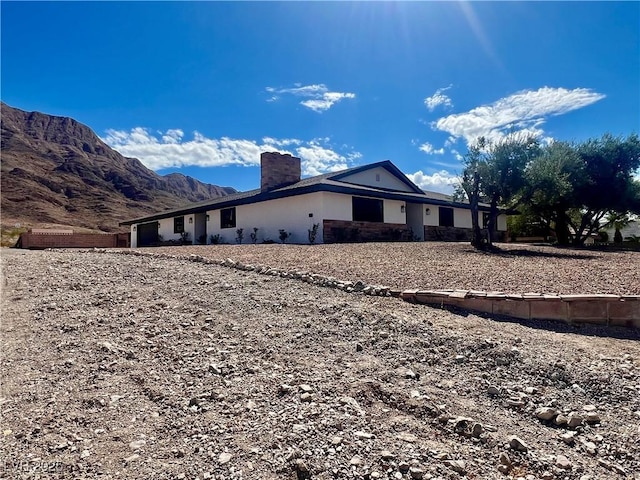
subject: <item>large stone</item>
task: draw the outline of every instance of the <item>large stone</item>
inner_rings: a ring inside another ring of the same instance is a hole
[[[509,437],[509,445],[512,449],[523,452],[528,452],[529,448],[527,444],[521,439],[517,436],[514,435]]]

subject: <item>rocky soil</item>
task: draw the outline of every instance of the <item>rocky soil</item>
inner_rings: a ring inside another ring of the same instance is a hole
[[[2,251],[2,320],[0,472],[1,478],[272,479],[640,479],[640,331],[576,327],[550,323],[515,323],[405,303],[397,299],[319,287],[305,281],[182,259],[82,251]],[[418,279],[383,262],[394,255],[388,251],[361,280],[374,284],[381,271],[396,280]],[[582,259],[542,257],[547,262],[558,260],[576,272]],[[255,254],[251,247],[227,247],[226,257]],[[352,268],[359,269],[357,248],[342,246]],[[457,269],[461,283],[472,280],[475,263]],[[302,246],[272,246],[283,261]],[[543,283],[519,283],[517,290],[539,290]],[[433,273],[422,272],[418,286],[428,287]],[[489,282],[474,287],[495,289],[510,285]],[[610,280],[611,292],[628,288]],[[264,250],[265,264],[276,262]],[[300,262],[313,258],[308,249]],[[525,281],[537,276],[526,270]]]
[[[405,289],[417,288],[428,289],[472,289],[510,293],[535,292],[553,294],[603,293],[616,294],[640,294],[640,251],[603,251],[505,243],[499,244],[500,253],[485,253],[474,250],[468,243],[432,242],[409,243],[378,243],[311,245],[220,245],[158,248],[151,251],[183,256],[194,254],[213,259],[229,258],[247,264],[262,265],[285,270],[296,269],[330,276],[347,281],[356,281]]]

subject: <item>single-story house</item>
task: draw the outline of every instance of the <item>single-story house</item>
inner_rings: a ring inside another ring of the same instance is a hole
[[[157,245],[162,242],[188,240],[194,243],[236,243],[239,239],[238,231],[242,229],[243,243],[256,243],[285,241],[291,244],[413,240],[417,241],[432,240],[466,241],[470,239],[472,222],[469,204],[455,201],[451,196],[422,190],[389,161],[385,161],[302,179],[300,159],[287,154],[263,153],[261,157],[261,188],[238,193],[127,221],[120,224],[131,228],[131,244],[132,248]],[[504,236],[506,229],[506,215],[500,214],[497,223],[498,236]],[[486,224],[488,205],[481,205],[479,215],[480,225]]]

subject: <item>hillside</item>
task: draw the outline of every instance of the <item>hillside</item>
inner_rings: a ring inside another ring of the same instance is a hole
[[[196,179],[175,173],[163,177],[148,169],[137,159],[124,157],[104,143],[90,128],[70,118],[53,116],[35,112],[26,112],[1,103],[1,150],[2,154],[1,201],[3,227],[14,226],[17,222],[24,226],[38,227],[60,225],[104,231],[123,230],[117,224],[124,219],[140,216],[190,203],[233,193],[236,189],[202,183]]]

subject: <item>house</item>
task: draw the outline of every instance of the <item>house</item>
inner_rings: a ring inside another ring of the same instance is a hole
[[[243,243],[281,241],[281,235],[287,235],[286,241],[290,243],[324,243],[413,240],[419,241],[433,240],[465,241],[470,239],[472,222],[469,204],[454,201],[450,196],[433,192],[425,192],[409,180],[390,160],[302,179],[300,159],[287,154],[263,153],[261,157],[261,185],[259,189],[239,193],[120,223],[131,228],[131,247],[155,246],[161,241],[177,241],[187,238],[195,243],[238,242],[238,229],[243,231]],[[503,236],[506,229],[506,215],[500,215],[497,222],[498,233]],[[481,204],[479,216],[480,225],[486,224],[488,206]]]

